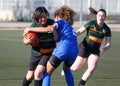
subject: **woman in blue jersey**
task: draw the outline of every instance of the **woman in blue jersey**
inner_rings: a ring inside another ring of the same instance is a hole
[[[96,14],[96,20],[91,21],[87,23],[81,28],[76,31],[77,33],[77,35],[79,35],[86,31],[87,32],[85,37],[83,41],[79,44],[79,53],[74,63],[71,67],[72,70],[75,71],[81,69],[85,62],[87,61],[88,63],[88,67],[84,74],[83,75],[80,81],[78,86],[84,86],[87,80],[90,78],[94,71],[97,65],[100,58],[100,51],[102,52],[106,51],[110,48],[111,44],[111,32],[110,28],[106,25],[104,21],[105,21],[106,17],[106,11],[103,9],[99,9],[101,10],[96,11],[92,8],[90,8],[90,11],[95,14]],[[105,37],[105,44],[103,45],[101,45],[102,42]]]
[[[52,28],[50,27],[51,30],[55,30],[56,31],[58,35],[58,40],[57,38],[58,43],[52,54],[52,55],[47,63],[45,75],[44,73],[43,84],[42,86],[50,86],[50,79],[51,75],[56,68],[60,65],[60,63],[64,61],[63,69],[65,74],[66,81],[68,86],[74,86],[74,79],[70,69],[70,67],[73,63],[75,61],[76,57],[78,54],[78,47],[76,34],[74,29],[71,25],[73,24],[73,18],[75,13],[72,9],[67,6],[63,5],[65,6],[63,6],[59,9],[55,11],[54,15],[55,21],[54,25],[52,25]]]
[[[46,30],[42,31],[44,30],[37,32],[36,33],[40,41],[38,46],[33,47],[32,45],[31,49],[31,53],[29,67],[28,71],[24,79],[23,80],[22,86],[29,86],[33,79],[34,79],[34,86],[42,85],[42,81],[43,73],[45,70],[47,61],[48,61],[50,56],[51,56],[53,50],[56,46],[56,41],[55,43],[53,33],[49,33],[49,35]],[[55,22],[53,21],[55,20],[49,19],[49,14],[46,8],[44,7],[37,7],[34,12],[32,18],[34,20],[31,26],[31,27],[25,29],[24,32],[28,31],[29,33],[29,29],[33,27],[48,27],[46,26],[51,25]],[[23,40],[28,42],[32,39],[25,39]],[[25,35],[24,33],[23,35]]]

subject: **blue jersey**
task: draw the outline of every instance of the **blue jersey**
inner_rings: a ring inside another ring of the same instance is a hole
[[[56,29],[59,36],[59,41],[64,40],[71,40],[75,39],[76,41],[76,33],[73,27],[65,20],[58,20],[60,21],[56,21],[55,23],[57,26],[57,28]]]
[[[64,61],[68,63],[70,65],[73,63],[77,56],[78,52],[78,46],[76,33],[73,27],[65,20],[60,20],[54,23],[58,26],[57,27],[56,30],[59,36],[59,41],[56,48],[54,49],[53,54],[54,55],[62,61]]]

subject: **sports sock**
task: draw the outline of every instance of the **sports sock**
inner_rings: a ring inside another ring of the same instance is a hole
[[[85,81],[82,79],[81,79],[78,85],[79,86],[84,86],[86,82],[87,81]]]
[[[42,86],[42,80],[34,80],[34,86]]]
[[[50,82],[51,74],[50,74],[46,72],[45,72],[43,77],[43,81],[42,86],[50,86]]]
[[[74,86],[74,78],[70,69],[66,70],[64,70],[65,76],[66,81],[68,86]]]
[[[33,80],[27,80],[25,76],[22,83],[22,86],[29,86],[32,81]]]

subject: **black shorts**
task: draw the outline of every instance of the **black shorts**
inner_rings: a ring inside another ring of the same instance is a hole
[[[57,68],[60,64],[62,61],[56,57],[57,56],[52,55],[49,60],[49,61],[53,67]]]
[[[44,55],[37,54],[33,52],[31,52],[30,62],[29,66],[29,70],[33,71],[34,70],[35,70],[38,65],[41,65],[46,66],[47,62],[49,59],[51,55],[52,54]]]
[[[84,58],[88,58],[90,54],[95,54],[99,56],[100,54],[100,50],[98,49],[94,49],[89,47],[85,42],[81,42],[79,45],[79,56],[83,57]]]
[[[57,68],[60,64],[62,61],[58,58],[56,56],[52,55],[49,60],[49,61],[54,68]],[[64,60],[64,64],[68,67],[70,67],[72,64],[71,65],[67,63],[69,62],[65,61]]]

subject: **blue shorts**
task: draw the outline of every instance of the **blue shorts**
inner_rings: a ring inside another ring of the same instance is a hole
[[[77,40],[73,41],[74,40],[70,41],[72,40],[63,40],[58,43],[56,48],[54,49],[53,54],[55,56],[62,61],[66,61],[64,62],[68,64],[68,65],[72,65],[76,58],[78,54],[78,49],[79,51],[78,46]]]

